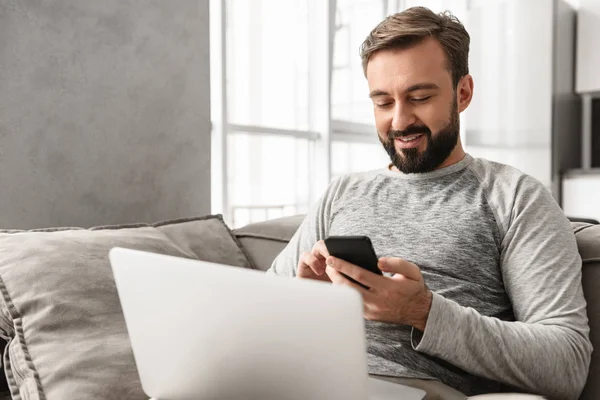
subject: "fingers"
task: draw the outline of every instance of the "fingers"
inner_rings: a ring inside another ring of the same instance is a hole
[[[314,245],[312,250],[311,253],[320,260],[324,261],[327,257],[331,256],[330,255],[324,241],[320,240]]]
[[[376,288],[384,282],[384,278],[360,267],[340,259],[333,257],[327,257],[327,265],[335,270],[348,276],[370,288]]]
[[[371,295],[368,290],[357,284],[349,280],[331,266],[326,266],[326,272],[333,284],[342,285],[348,286],[353,288],[360,292],[364,299]]]
[[[325,264],[324,259],[320,259],[316,256],[309,252],[304,252],[300,257],[298,268],[298,276],[307,276],[313,274],[317,276],[322,276],[325,272]],[[311,271],[306,271],[307,267]]]
[[[305,252],[301,254],[298,266],[298,275],[302,277],[306,277],[313,274],[319,277],[323,276],[325,273],[325,260],[329,255],[323,239],[315,244],[310,252]],[[306,267],[311,270],[307,272]]]
[[[388,272],[402,275],[408,279],[418,281],[422,280],[421,272],[418,266],[410,262],[400,258],[391,258],[380,258],[379,260],[378,267],[384,272]]]
[[[323,240],[321,240],[314,245],[311,251],[302,253],[299,259],[297,271],[297,277],[317,279],[328,281],[329,279],[325,272],[325,266],[326,268],[325,260],[330,255]]]

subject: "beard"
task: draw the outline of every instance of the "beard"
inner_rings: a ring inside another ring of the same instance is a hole
[[[387,134],[387,140],[383,139],[378,135],[380,141],[390,157],[393,164],[398,170],[404,173],[421,173],[430,172],[438,168],[449,156],[457,144],[459,136],[460,126],[460,120],[456,100],[455,100],[450,111],[450,117],[448,123],[434,136],[429,128],[424,125],[413,125],[402,131],[394,130],[390,130]],[[399,154],[395,147],[394,139],[404,136],[412,135],[414,134],[423,134],[427,144],[425,149],[422,153],[418,148],[401,149]]]

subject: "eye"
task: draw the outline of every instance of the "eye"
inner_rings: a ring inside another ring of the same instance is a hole
[[[430,96],[424,96],[426,97],[417,98],[413,98],[410,100],[414,103],[423,103],[430,99],[432,97]]]
[[[374,105],[378,108],[383,109],[389,108],[394,103],[390,102],[386,102],[388,103],[377,103]]]

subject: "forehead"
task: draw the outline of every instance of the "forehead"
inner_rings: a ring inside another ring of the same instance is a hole
[[[447,57],[439,41],[433,38],[428,38],[414,46],[404,49],[381,50],[376,52],[370,57],[367,67],[367,78],[370,90],[378,89],[388,91],[395,89],[400,90],[417,83],[435,83],[442,87],[451,86],[451,75],[449,71]]]

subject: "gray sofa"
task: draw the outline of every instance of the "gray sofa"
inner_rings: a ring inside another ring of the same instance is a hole
[[[250,225],[231,231],[219,215],[158,223],[90,228],[57,228],[34,231],[0,231],[0,337],[8,343],[2,361],[9,388],[0,398],[23,400],[118,399],[141,400],[146,398],[142,392],[107,255],[109,249],[115,246],[132,248],[215,262],[263,271],[269,268],[274,258],[286,245],[302,221],[302,216],[288,217]],[[595,348],[600,348],[600,296],[596,288],[600,287],[600,226],[574,221],[573,227],[583,261],[583,285],[588,304],[592,342]],[[600,371],[600,357],[594,352],[588,382],[581,399],[600,399],[600,382],[594,379]],[[164,351],[169,343],[157,343],[157,351]]]

